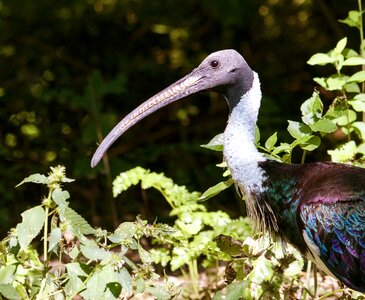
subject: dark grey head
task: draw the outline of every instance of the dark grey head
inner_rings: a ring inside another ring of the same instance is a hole
[[[238,103],[242,96],[248,92],[252,86],[254,76],[253,72],[244,59],[237,51],[229,49],[215,52],[206,57],[200,65],[189,74],[171,85],[146,101],[131,112],[121,121],[117,124],[101,143],[93,156],[91,163],[92,167],[96,166],[113,142],[127,130],[139,121],[153,112],[177,100],[184,98],[188,95],[203,91],[215,91],[223,94],[227,100],[230,110]]]

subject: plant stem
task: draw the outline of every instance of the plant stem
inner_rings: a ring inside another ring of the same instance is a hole
[[[198,260],[194,259],[189,262],[188,267],[193,289],[194,295],[198,296],[199,294],[199,289],[198,274],[197,261]]]
[[[44,272],[47,272],[48,264],[48,244],[47,246],[48,240],[48,226],[49,210],[49,206],[47,203],[45,206],[45,218],[44,223],[43,242],[43,252],[44,268]],[[46,202],[49,203],[51,200],[52,189],[50,189]]]

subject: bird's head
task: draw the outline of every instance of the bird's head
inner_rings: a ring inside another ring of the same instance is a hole
[[[96,166],[113,142],[127,130],[139,121],[153,112],[171,103],[188,96],[189,95],[204,91],[215,91],[223,94],[227,100],[230,110],[236,105],[243,95],[247,93],[252,86],[254,76],[253,72],[244,59],[237,51],[229,49],[215,52],[206,57],[199,66],[190,73],[146,101],[135,109],[116,125],[99,146],[93,156],[91,163],[92,167]]]

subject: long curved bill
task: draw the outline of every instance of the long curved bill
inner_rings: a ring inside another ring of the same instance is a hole
[[[135,109],[117,124],[105,138],[99,146],[93,156],[91,162],[91,166],[94,167],[98,164],[101,159],[110,146],[126,131],[135,124],[153,112],[177,100],[184,98],[189,95],[206,89],[201,80],[204,77],[195,70],[189,74],[171,85],[146,101]]]

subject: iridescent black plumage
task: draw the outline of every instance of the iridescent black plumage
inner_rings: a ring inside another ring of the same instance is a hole
[[[364,169],[342,164],[330,163],[314,163],[299,165],[294,164],[290,165],[267,160],[258,164],[264,170],[265,178],[264,183],[265,191],[261,195],[271,206],[276,218],[279,230],[278,234],[285,240],[296,246],[299,250],[325,270],[333,275],[355,290],[365,292],[365,174]]]

